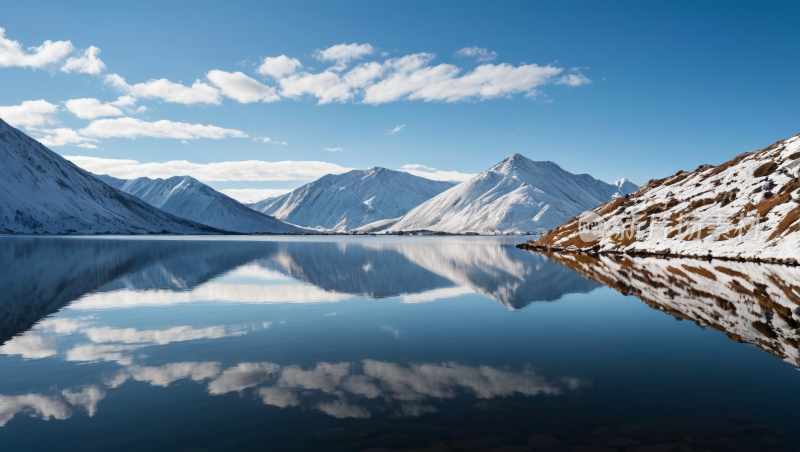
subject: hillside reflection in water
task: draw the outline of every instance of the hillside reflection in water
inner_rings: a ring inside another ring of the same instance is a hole
[[[721,267],[718,263],[589,260],[587,256],[544,255],[516,249],[514,238],[170,238],[0,238],[0,369],[0,448],[46,450],[72,443],[80,450],[147,449],[260,450],[267,444],[278,450],[572,450],[589,446],[602,450],[730,450],[733,444],[763,450],[787,450],[798,436],[797,327],[792,309],[795,275],[788,269]],[[663,312],[726,332],[719,336],[664,316]],[[605,289],[604,285],[645,300],[644,304]],[[730,339],[755,345],[762,350],[743,347]]]

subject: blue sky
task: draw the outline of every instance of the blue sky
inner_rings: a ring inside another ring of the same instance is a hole
[[[161,2],[88,3],[42,2],[4,3],[0,26],[5,30],[0,49],[0,115],[62,155],[93,157],[74,161],[90,169],[123,177],[191,174],[218,189],[291,189],[329,171],[377,166],[414,169],[429,177],[456,178],[481,172],[515,152],[536,160],[552,160],[573,173],[588,173],[608,183],[623,176],[638,184],[706,163],[717,164],[800,132],[796,17],[800,17],[799,2],[343,2]],[[228,192],[242,199],[272,192]]]

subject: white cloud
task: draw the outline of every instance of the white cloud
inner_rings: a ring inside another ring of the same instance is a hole
[[[256,69],[259,74],[271,76],[276,79],[280,79],[289,74],[294,73],[297,68],[302,67],[302,65],[299,60],[282,55],[277,57],[265,57],[261,65]]]
[[[219,191],[224,194],[242,203],[251,203],[263,200],[264,199],[280,196],[291,191],[288,189],[225,189]]]
[[[261,137],[263,138],[259,138],[266,144],[276,144],[287,145],[288,143],[284,141],[280,141],[272,140],[271,138],[267,137]]]
[[[462,182],[470,179],[476,176],[476,174],[461,173],[456,171],[444,171],[422,165],[414,164],[407,165],[404,165],[397,170],[402,171],[417,176],[433,180],[442,181]]]
[[[493,51],[489,51],[485,48],[480,48],[476,46],[474,47],[466,47],[460,50],[455,53],[456,56],[469,57],[477,57],[477,62],[492,61],[498,58],[498,54]]]
[[[99,117],[116,116],[122,116],[124,113],[118,108],[112,104],[109,103],[103,104],[100,100],[92,98],[83,98],[81,99],[74,99],[66,101],[65,105],[68,110],[80,119],[94,119]]]
[[[134,139],[140,137],[187,139],[207,138],[214,139],[220,139],[228,137],[245,138],[249,135],[237,130],[221,128],[216,126],[175,122],[164,120],[149,122],[134,118],[128,117],[124,118],[95,120],[86,127],[80,130],[81,134],[92,137],[113,138],[113,137]]]
[[[556,84],[567,85],[571,87],[575,87],[593,83],[590,79],[579,73],[575,74],[567,74],[561,77]]]
[[[220,338],[239,335],[244,333],[235,329],[230,330],[223,326],[216,326],[205,328],[195,329],[189,326],[179,326],[164,330],[137,330],[133,328],[119,329],[108,327],[89,328],[82,331],[93,343],[109,343],[116,342],[128,344],[149,343],[164,345],[169,343],[193,340]]]
[[[341,147],[336,147],[334,148],[323,148],[323,150],[331,152],[341,152],[345,150]]]
[[[119,372],[105,383],[112,388],[117,388],[128,380],[140,381],[149,383],[154,386],[168,387],[172,382],[182,379],[190,378],[194,381],[200,381],[216,377],[220,372],[221,363],[217,362],[206,362],[202,363],[192,362],[183,362],[179,363],[172,363],[157,367],[131,366]]]
[[[241,103],[262,102],[273,102],[280,99],[275,88],[264,85],[254,79],[249,77],[241,72],[230,73],[218,70],[213,70],[207,73],[207,78],[221,90],[222,94]]]
[[[58,128],[54,129],[35,129],[33,134],[34,138],[44,145],[50,147],[56,147],[68,144],[81,144],[95,142],[99,142],[98,140],[90,137],[87,137],[76,131],[69,128]]]
[[[297,395],[291,388],[275,387],[258,388],[257,394],[261,397],[264,404],[275,406],[282,408],[297,406],[301,403]]]
[[[72,389],[67,389],[61,392],[63,395],[71,405],[84,407],[91,418],[95,414],[96,414],[98,402],[104,399],[106,395],[104,391],[97,385],[90,385],[85,387],[79,392]]]
[[[405,127],[405,125],[397,125],[392,131],[388,132],[388,135],[392,135],[397,133]]]
[[[70,41],[59,41],[53,42],[48,40],[38,47],[29,47],[26,52],[20,43],[9,39],[5,37],[5,29],[0,28],[0,67],[20,67],[38,69],[59,62],[70,53],[75,50]]]
[[[221,104],[220,94],[220,90],[198,80],[190,87],[172,82],[166,79],[150,80],[145,83],[140,83],[133,85],[128,85],[124,78],[116,74],[108,74],[104,79],[106,83],[121,91],[125,92],[135,97],[144,98],[152,98],[161,99],[167,102],[191,105],[198,103],[215,104]]]
[[[527,65],[523,64],[517,67],[505,63],[497,65],[491,64],[481,65],[465,75],[458,77],[461,69],[453,65],[445,64],[430,67],[426,65],[429,60],[429,56],[412,55],[401,59],[394,63],[394,72],[383,80],[366,88],[363,103],[375,105],[404,99],[409,100],[438,101],[453,102],[470,99],[485,100],[517,93],[526,93],[532,96],[536,93],[535,88],[550,82],[553,77],[561,73],[563,69],[550,66]],[[400,60],[416,56],[404,62]]]
[[[131,357],[123,353],[132,351],[144,345],[122,345],[116,344],[108,345],[82,344],[74,347],[66,352],[65,361],[91,362],[100,361],[115,361],[122,365],[130,365],[133,361]]]
[[[360,45],[355,43],[349,45],[344,43],[332,46],[324,50],[317,49],[313,52],[313,56],[320,61],[332,61],[336,63],[331,69],[335,71],[340,71],[346,68],[347,64],[354,59],[361,59],[366,55],[373,54],[374,48],[369,44],[364,44]]]
[[[78,144],[75,146],[87,149],[99,149],[99,147],[95,145],[87,143],[80,143],[82,144]]]
[[[182,144],[188,145],[189,143],[185,140],[180,141],[182,142]]]
[[[261,363],[240,363],[236,366],[226,370],[218,377],[209,383],[208,388],[209,393],[213,395],[218,395],[230,392],[241,391],[247,388],[255,386],[266,380],[280,369],[280,366],[266,361]]]
[[[122,107],[131,107],[135,106],[136,100],[133,96],[127,95],[121,96],[116,101],[108,103],[113,106]],[[145,108],[144,106],[139,108]]]
[[[0,427],[2,427],[18,413],[27,412],[31,413],[32,418],[38,416],[46,420],[53,418],[61,420],[65,420],[71,416],[72,412],[68,405],[60,398],[43,396],[38,394],[28,394],[17,396],[8,396],[0,395]]]
[[[467,294],[475,293],[474,290],[466,286],[456,286],[456,287],[436,289],[415,294],[407,294],[403,296],[402,303],[418,303],[431,302],[440,299],[452,298]]]
[[[95,75],[98,75],[107,68],[103,61],[98,58],[100,51],[100,49],[94,46],[91,46],[85,50],[82,56],[68,58],[65,64],[61,67],[61,71],[69,73],[73,71]]]
[[[53,116],[58,113],[58,106],[50,103],[44,100],[37,100],[35,101],[23,101],[21,105],[13,106],[0,106],[0,117],[9,124],[15,127],[36,127],[49,124],[56,124],[57,122]]]
[[[56,345],[54,340],[35,333],[31,331],[27,331],[21,335],[16,336],[4,343],[0,348],[0,353],[8,355],[19,355],[26,359],[39,359],[55,355],[57,351]]]
[[[326,162],[312,161],[284,161],[278,162],[256,161],[223,162],[203,164],[193,163],[186,161],[171,161],[163,163],[143,163],[133,160],[112,159],[78,156],[64,156],[83,169],[96,174],[104,174],[125,179],[132,179],[140,177],[167,178],[178,175],[188,175],[204,181],[269,181],[314,180],[327,174],[340,174],[353,169]]]
[[[150,110],[148,108],[144,106],[140,106],[133,112],[136,114],[141,114],[146,112]]]

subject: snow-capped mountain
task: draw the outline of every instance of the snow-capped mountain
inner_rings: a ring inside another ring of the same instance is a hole
[[[40,143],[0,119],[0,232],[17,233],[47,232],[52,233],[159,233],[163,231],[188,234],[221,233],[221,230],[174,216],[110,186],[48,149]]]
[[[679,258],[662,259],[654,257],[618,256],[592,256],[569,253],[545,253],[545,257],[560,263],[584,276],[627,295],[632,294],[653,308],[666,314],[693,322],[704,329],[708,327],[723,332],[733,340],[753,345],[795,366],[800,366],[800,333],[797,328],[800,317],[796,285],[800,277],[800,268],[790,266]]]
[[[430,180],[402,172],[376,167],[362,171],[355,170],[339,175],[327,175],[282,196],[258,202],[250,206],[260,212],[290,223],[313,228],[318,227],[340,231],[352,229],[380,220],[401,216],[413,208],[452,187],[453,183]]]
[[[652,180],[628,199],[620,198],[593,209],[592,213],[573,219],[530,245],[532,247],[593,248],[599,251],[638,252],[699,256],[796,261],[800,259],[800,201],[795,197],[800,185],[800,133],[761,150],[745,153],[719,166],[703,165],[693,171],[681,171],[664,179]]]
[[[145,177],[130,180],[120,179],[105,175],[96,175],[99,179],[116,188],[139,198],[147,203],[173,215],[225,230],[243,233],[254,233],[258,232],[275,233],[297,232],[302,229],[255,211],[190,176],[177,176],[166,179],[152,179]]]
[[[567,172],[552,162],[531,160],[518,154],[514,154],[483,173],[446,191],[413,209],[400,219],[367,225],[359,230],[365,232],[424,230],[441,231],[453,233],[475,232],[486,234],[509,233],[522,233],[555,227],[577,214],[617,197],[635,191],[637,187],[625,179],[621,179],[615,184],[608,184],[585,174],[577,175]]]

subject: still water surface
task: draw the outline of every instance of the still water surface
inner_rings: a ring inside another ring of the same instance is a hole
[[[592,259],[538,254],[514,248],[519,238],[280,237],[266,238],[114,238],[0,237],[0,450],[278,450],[528,450],[543,451],[800,450],[800,374],[797,370],[800,273],[788,267],[647,259]]]

